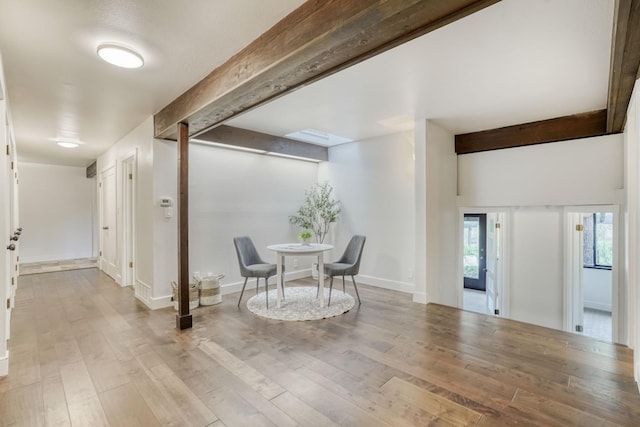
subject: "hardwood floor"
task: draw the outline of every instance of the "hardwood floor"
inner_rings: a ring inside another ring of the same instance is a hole
[[[632,375],[632,352],[627,348],[580,336],[432,304],[426,306],[412,303],[409,295],[360,285],[362,305],[339,317],[319,321],[287,322],[264,320],[236,307],[237,295],[226,295],[222,304],[194,309],[194,328],[183,332],[175,331],[175,310],[150,311],[136,301],[130,288],[119,288],[110,278],[92,269],[22,276],[12,320],[10,376],[0,379],[0,425],[143,426],[164,425],[183,426],[308,426],[537,425],[546,426],[637,425],[640,418],[640,397]]]

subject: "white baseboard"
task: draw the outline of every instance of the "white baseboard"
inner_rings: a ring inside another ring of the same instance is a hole
[[[79,256],[61,257],[58,255],[52,255],[30,256],[25,256],[21,254],[20,257],[20,264],[39,263],[59,262],[70,261],[85,259],[96,259],[98,258],[90,255],[86,256]]]
[[[150,300],[150,304],[146,305],[153,310],[160,309],[173,306],[172,295],[168,295],[166,296],[154,298],[152,297]]]
[[[401,282],[369,276],[363,275],[356,275],[356,282],[385,289],[397,291],[407,293],[414,293],[414,284],[412,283]],[[346,277],[346,279],[350,280],[350,277]]]
[[[424,304],[427,304],[428,302],[428,296],[426,293],[422,292],[414,292],[413,297],[413,302]]]
[[[9,369],[9,351],[6,351],[6,354],[2,357],[0,357],[0,377],[7,376],[9,372],[8,367]]]

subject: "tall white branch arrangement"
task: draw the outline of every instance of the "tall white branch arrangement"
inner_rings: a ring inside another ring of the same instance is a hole
[[[311,189],[305,192],[305,199],[302,205],[298,210],[296,214],[289,217],[290,223],[312,232],[315,237],[317,243],[323,243],[331,224],[337,221],[339,215],[341,210],[340,201],[333,199],[332,194],[333,189],[328,182],[314,184]]]

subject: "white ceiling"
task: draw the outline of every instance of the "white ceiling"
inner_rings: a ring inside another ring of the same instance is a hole
[[[614,0],[505,0],[482,11],[263,106],[233,120],[226,124],[279,135],[310,128],[358,140],[409,128],[415,118],[432,118],[457,134],[606,108]],[[0,0],[0,46],[20,159],[25,160],[84,166],[148,117],[158,111],[304,1],[302,0],[192,0],[185,2],[166,0],[125,1],[121,0]],[[132,46],[146,58],[142,70],[121,70],[100,61],[95,51],[98,44],[110,41]],[[78,137],[84,144],[76,150],[64,150],[54,145],[55,138]]]

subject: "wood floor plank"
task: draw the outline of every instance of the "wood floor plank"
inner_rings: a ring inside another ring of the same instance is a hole
[[[111,389],[100,394],[99,396],[109,422],[110,426],[132,427],[136,426],[145,427],[149,427],[161,425],[157,418],[155,417],[138,391],[131,383],[127,383],[116,388]]]
[[[44,425],[44,408],[42,396],[42,389],[40,383],[35,383],[29,385],[13,388],[0,395],[0,423],[4,426],[39,426]]]
[[[152,380],[147,374],[136,359],[126,360],[123,364],[134,385],[157,420],[164,426],[185,426],[196,427],[200,425],[195,423],[195,420],[190,417],[186,413],[182,413],[181,409],[174,404],[173,400],[168,393],[164,390],[164,386]]]
[[[61,378],[58,376],[51,376],[43,378],[43,386],[44,421],[46,426],[58,427],[69,426],[72,424],[71,423],[63,386]]]
[[[287,413],[302,426],[315,427],[325,427],[338,426],[333,421],[307,404],[288,392],[286,392],[273,399],[274,404]]]
[[[199,397],[194,394],[175,373],[162,362],[157,360],[157,356],[151,353],[147,353],[137,357],[138,362],[143,368],[147,374],[170,402],[179,409],[184,418],[189,418],[199,425],[205,425],[219,419],[202,401]]]
[[[267,399],[272,399],[285,391],[281,386],[269,379],[253,368],[234,356],[216,343],[211,341],[201,342],[199,346],[204,352],[242,380]]]
[[[396,377],[394,377],[384,385],[380,389],[383,394],[393,398],[399,397],[412,405],[423,409],[437,418],[444,420],[452,425],[461,426],[473,425],[479,421],[481,414],[471,410],[454,402],[448,400]]]

